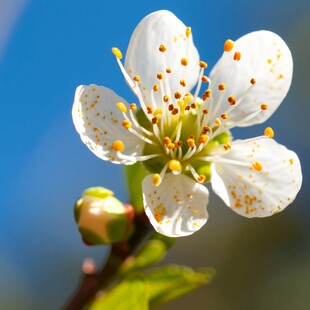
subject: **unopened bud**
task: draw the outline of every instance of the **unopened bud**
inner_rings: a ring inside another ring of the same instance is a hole
[[[103,245],[116,243],[124,241],[129,237],[132,229],[132,224],[134,213],[134,208],[130,205],[122,204],[119,200],[115,198],[113,192],[107,189],[100,187],[93,187],[84,191],[81,198],[75,203],[74,211],[75,219],[77,223],[79,231],[85,244],[90,245]]]

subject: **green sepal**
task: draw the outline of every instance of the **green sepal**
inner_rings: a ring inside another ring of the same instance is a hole
[[[126,176],[127,184],[130,198],[130,202],[131,204],[134,208],[136,213],[142,213],[144,210],[143,200],[142,187],[142,182],[144,178],[148,173],[141,165],[140,163],[137,163],[133,165],[125,165],[124,171]]]

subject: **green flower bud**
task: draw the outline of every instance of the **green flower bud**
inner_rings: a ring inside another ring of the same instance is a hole
[[[134,215],[134,210],[131,205],[123,204],[117,199],[114,197],[114,193],[107,189],[100,187],[93,187],[84,191],[81,198],[76,203],[74,209],[74,214],[76,222],[77,222],[79,231],[85,244],[90,245],[104,245],[116,243],[124,241],[129,237],[132,229],[132,223]]]

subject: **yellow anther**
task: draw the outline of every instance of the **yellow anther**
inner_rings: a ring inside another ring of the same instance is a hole
[[[184,88],[186,86],[186,82],[183,78],[181,81],[180,79],[180,86],[181,84]]]
[[[122,53],[118,48],[114,47],[110,50],[112,50],[112,52],[116,58],[117,57],[118,59],[122,59]]]
[[[198,182],[200,183],[204,183],[206,180],[206,176],[202,175],[199,175],[197,179]]]
[[[175,99],[180,99],[182,96],[183,95],[179,92],[177,90],[174,94]]]
[[[116,103],[117,108],[121,111],[121,112],[126,113],[127,109],[124,103],[120,102]]]
[[[131,103],[133,104],[130,104],[130,110],[136,111],[137,109],[137,107],[135,103]]]
[[[290,159],[289,160],[290,164],[293,165],[294,161],[294,159],[292,158]]]
[[[154,84],[153,87],[153,91],[157,92],[159,89],[159,85],[158,84]]]
[[[185,104],[187,104],[193,100],[193,95],[189,93],[185,94],[183,99]]]
[[[226,89],[226,84],[224,83],[222,83],[218,85],[218,89],[221,91]]]
[[[181,169],[181,163],[177,160],[173,159],[169,161],[168,166],[170,170],[175,171],[180,171]]]
[[[269,106],[267,105],[269,104],[261,104],[261,110],[267,110]]]
[[[129,120],[125,120],[122,122],[122,126],[126,129],[132,128],[131,127],[131,122]]]
[[[182,141],[176,141],[174,142],[175,148],[177,148],[182,147],[183,143]]]
[[[201,78],[202,82],[206,83],[207,81],[208,83],[208,79],[207,76],[203,75]]]
[[[221,113],[221,118],[225,120],[228,118],[228,114],[227,113],[223,113],[222,115]]]
[[[163,97],[163,101],[167,103],[169,101],[169,97],[170,96],[166,95]]]
[[[113,150],[117,152],[121,152],[123,151],[125,147],[124,143],[120,140],[116,140],[112,145]]]
[[[198,140],[199,144],[203,144],[207,142],[208,142],[209,138],[209,136],[205,134],[204,134],[200,135],[200,136]]]
[[[167,66],[166,71],[169,75],[172,71],[173,70],[169,67],[168,68]]]
[[[222,125],[221,124],[221,120],[218,118],[215,119],[215,124],[218,126]]]
[[[149,105],[146,107],[147,111],[148,114],[152,114],[153,112],[153,107]]]
[[[231,145],[228,143],[226,144],[223,145],[223,146],[226,151],[230,150],[231,149]]]
[[[171,139],[169,137],[165,137],[164,140],[164,144],[166,145],[170,143],[171,143]]]
[[[175,147],[174,143],[171,142],[167,144],[166,147],[170,150],[174,149]]]
[[[241,58],[241,53],[237,51],[237,52],[234,53],[234,55],[233,59],[237,61],[239,61]]]
[[[167,49],[165,45],[163,44],[162,43],[159,47],[159,51],[161,52],[165,52]]]
[[[155,173],[153,176],[152,181],[155,186],[156,186],[160,185],[161,181],[161,178],[159,174]]]
[[[264,131],[264,135],[270,138],[273,138],[274,136],[274,132],[272,128],[271,127],[267,127]]]
[[[188,59],[184,57],[181,59],[181,63],[183,66],[187,66],[188,63]]]
[[[153,117],[152,120],[152,124],[154,125],[158,123],[158,118],[157,117]]]
[[[255,170],[259,172],[262,171],[263,167],[261,163],[257,161],[253,161],[255,162],[252,162],[252,166]]]
[[[188,137],[187,142],[188,147],[193,148],[195,145],[195,139],[193,138],[189,138]]]
[[[228,97],[228,101],[230,104],[231,105],[235,105],[236,103],[236,98],[232,95]]]
[[[163,78],[163,73],[159,72],[158,74],[157,72],[157,79],[162,80]]]
[[[186,36],[189,37],[191,33],[191,27],[187,27],[186,30]]]
[[[207,68],[207,66],[208,66],[206,62],[202,61],[200,61],[199,64],[201,68]]]
[[[140,77],[138,76],[134,76],[133,79],[134,81],[139,82],[140,82]]]
[[[224,50],[225,52],[229,52],[233,49],[234,45],[234,42],[231,40],[229,39],[225,41],[224,46]]]
[[[154,112],[154,114],[153,112],[154,116],[162,115],[163,112],[161,108],[157,108]]]
[[[253,77],[250,81],[250,82],[253,86],[256,82],[256,79],[254,78]]]

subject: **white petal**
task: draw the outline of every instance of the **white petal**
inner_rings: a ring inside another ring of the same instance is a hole
[[[190,235],[200,229],[206,222],[208,218],[208,214],[206,208],[208,201],[209,194],[207,188],[188,177],[183,174],[176,176],[168,172],[165,176],[161,184],[157,187],[152,183],[152,174],[145,177],[142,184],[144,200],[145,211],[156,231],[167,236],[174,237],[185,236]]]
[[[197,82],[200,68],[198,64],[199,56],[193,42],[192,35],[186,37],[186,26],[172,13],[165,10],[161,10],[153,13],[145,17],[137,26],[132,35],[127,51],[125,65],[127,72],[132,76],[138,75],[141,79],[141,90],[148,103],[150,102],[150,92],[154,84],[158,84],[157,73],[162,72],[164,76],[163,82],[165,90],[161,91],[155,93],[157,104],[162,101],[163,94],[173,95],[175,91],[179,91],[184,94],[190,91]],[[184,56],[188,59],[188,66],[181,65],[181,60]],[[168,48],[165,52],[159,52],[159,46],[163,44]],[[185,79],[187,84],[185,88],[179,84],[181,79]],[[170,67],[172,71],[170,74],[166,73],[166,67]],[[172,94],[167,93],[169,87]]]
[[[225,52],[213,69],[210,75],[213,93],[214,103],[218,102],[222,93],[224,96],[222,102],[218,108],[217,115],[212,115],[213,119],[220,116],[229,106],[227,99],[231,94],[237,99],[237,103],[233,109],[228,115],[226,125],[231,128],[234,124],[241,127],[262,123],[272,115],[285,97],[291,84],[293,69],[293,63],[291,53],[285,42],[277,34],[267,31],[258,31],[247,34],[236,41],[233,50],[229,52]],[[221,83],[226,83],[226,91],[219,91],[217,86]],[[241,52],[241,58],[239,61],[233,60],[235,52]],[[262,112],[260,109],[261,104],[266,104],[270,107]],[[256,82],[253,86],[249,81],[254,77]],[[257,111],[261,112],[253,117],[248,117]]]
[[[212,187],[216,194],[220,196],[228,206],[238,213],[249,218],[254,217],[264,217],[269,216],[281,211],[294,200],[301,186],[302,178],[300,162],[296,154],[273,140],[268,138],[264,139],[254,140],[235,141],[232,145],[231,151],[220,157],[228,159],[250,164],[248,166],[244,166],[227,163],[214,163],[211,168],[211,181]],[[252,168],[253,161],[259,161],[262,165],[263,169],[259,172]]]
[[[126,101],[117,95],[110,89],[93,84],[88,86],[81,85],[76,90],[72,112],[73,121],[77,131],[80,135],[82,140],[95,155],[104,160],[108,160],[114,163],[132,164],[136,161],[135,157],[139,155],[143,149],[144,143],[122,126],[122,122],[124,118],[120,110],[116,107],[116,103],[121,102],[127,105]],[[126,147],[122,153],[132,158],[126,159],[118,159],[116,152],[112,149],[112,145],[116,140],[121,140]]]

